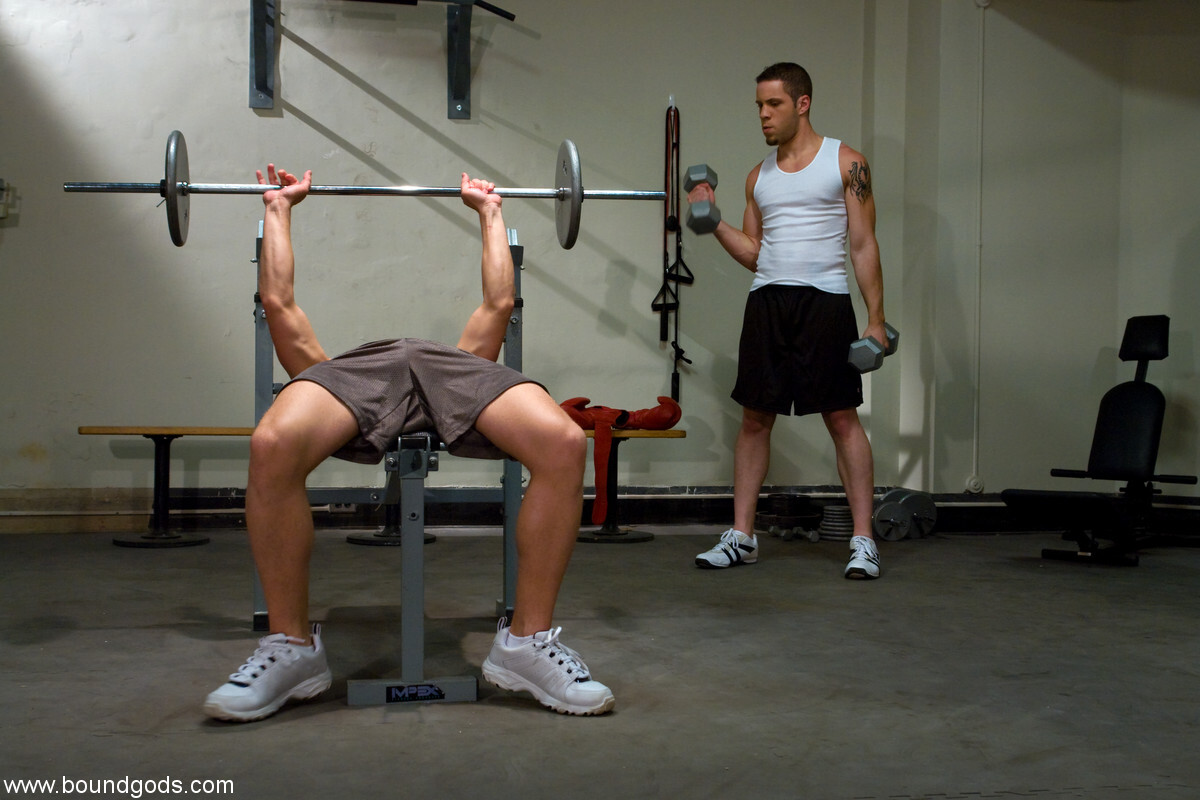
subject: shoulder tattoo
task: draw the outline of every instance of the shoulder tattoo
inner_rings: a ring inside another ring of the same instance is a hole
[[[872,185],[869,165],[864,161],[852,161],[849,168],[850,180],[849,187],[852,193],[858,198],[860,202],[865,203],[872,195]]]

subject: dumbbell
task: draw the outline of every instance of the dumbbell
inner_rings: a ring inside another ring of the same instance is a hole
[[[864,373],[876,370],[882,365],[884,358],[896,352],[899,345],[899,332],[889,324],[885,323],[887,346],[882,345],[873,337],[868,336],[854,341],[849,347],[848,361],[858,372]]]
[[[686,222],[687,226],[697,234],[713,233],[721,220],[721,214],[715,203],[705,200],[690,203]],[[696,186],[702,183],[707,183],[714,191],[717,186],[718,176],[706,163],[688,167],[684,185],[685,191],[690,192]]]

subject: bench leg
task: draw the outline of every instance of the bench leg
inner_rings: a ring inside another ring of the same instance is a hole
[[[496,602],[496,616],[511,620],[515,609],[515,593],[517,573],[516,526],[523,498],[522,475],[521,463],[507,458],[503,465],[502,491],[504,558],[503,594]]]
[[[654,538],[652,533],[620,528],[617,522],[618,516],[618,452],[620,444],[626,440],[613,436],[607,468],[607,508],[605,520],[599,529],[592,531],[581,531],[577,537],[577,542],[586,543],[637,543],[649,541]]]
[[[118,546],[144,548],[169,548],[202,545],[209,542],[209,537],[188,535],[170,531],[169,526],[170,498],[170,454],[171,442],[179,436],[164,434],[144,434],[155,443],[153,502],[149,533],[138,536],[114,537],[113,543]]]
[[[400,524],[402,545],[401,558],[401,675],[399,679],[347,680],[347,703],[351,706],[441,702],[475,702],[478,698],[478,685],[475,676],[424,678],[424,547],[424,488],[425,470],[420,468],[401,477]]]

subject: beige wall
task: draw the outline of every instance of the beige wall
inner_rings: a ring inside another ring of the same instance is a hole
[[[1200,6],[1166,0],[994,0],[985,11],[973,0],[591,3],[506,0],[515,24],[477,10],[473,30],[472,120],[446,120],[445,5],[391,6],[335,0],[280,0],[284,15],[275,112],[247,108],[248,2],[227,0],[152,3],[11,0],[0,9],[0,176],[15,189],[8,219],[0,220],[0,314],[4,321],[0,493],[151,485],[150,443],[79,437],[79,424],[252,424],[254,245],[260,206],[256,197],[193,197],[190,241],[177,250],[153,195],[64,195],[65,180],[158,181],[168,132],[185,132],[195,182],[247,182],[266,161],[315,172],[317,183],[454,184],[461,169],[510,185],[549,185],[558,142],[569,137],[579,146],[587,188],[661,188],[666,102],[673,95],[682,114],[682,161],[708,161],[722,176],[718,199],[726,218],[740,218],[744,176],[766,152],[754,120],[753,75],[771,60],[798,59],[815,77],[813,126],[864,150],[873,165],[889,319],[902,330],[902,352],[869,379],[866,418],[876,448],[877,482],[959,493],[975,476],[986,491],[1051,485],[1049,466],[1083,466],[1099,394],[1133,370],[1114,358],[1126,316],[1151,312],[1172,315],[1172,356],[1149,371],[1169,396],[1161,470],[1196,473],[1200,387],[1196,316],[1200,236],[1191,189],[1197,182]],[[504,207],[526,250],[525,369],[560,398],[581,395],[610,406],[644,407],[669,390],[670,350],[658,344],[658,316],[650,311],[663,263],[659,204],[586,202],[580,240],[571,252],[557,247],[551,202],[511,200]],[[454,341],[478,294],[476,223],[458,201],[312,197],[296,212],[300,299],[330,352],[384,336],[415,335]],[[697,283],[683,288],[682,343],[693,363],[683,377],[686,441],[636,444],[623,451],[624,483],[651,486],[727,486],[740,410],[729,400],[741,306],[750,278],[709,239],[684,233],[685,257]],[[780,422],[770,484],[835,484],[832,449],[818,419]],[[176,443],[176,485],[241,486],[245,479],[245,443],[186,439]],[[498,465],[445,459],[437,483],[496,484]],[[325,485],[377,483],[378,470],[330,462],[313,481]]]

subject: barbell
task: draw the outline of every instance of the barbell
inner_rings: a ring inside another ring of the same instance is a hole
[[[166,148],[164,179],[156,183],[67,182],[62,186],[66,192],[128,193],[155,193],[164,198],[169,232],[175,246],[183,246],[187,239],[190,217],[190,196],[194,194],[261,194],[280,187],[276,185],[191,183],[186,144],[183,134],[177,130],[169,135]],[[569,138],[560,144],[555,167],[555,188],[495,188],[495,192],[503,197],[554,199],[557,236],[564,250],[574,246],[579,231],[582,203],[586,199],[633,200],[667,200],[667,192],[648,190],[583,190],[579,150]],[[308,193],[314,195],[415,197],[459,197],[460,187],[411,186],[352,186],[312,186]]]

